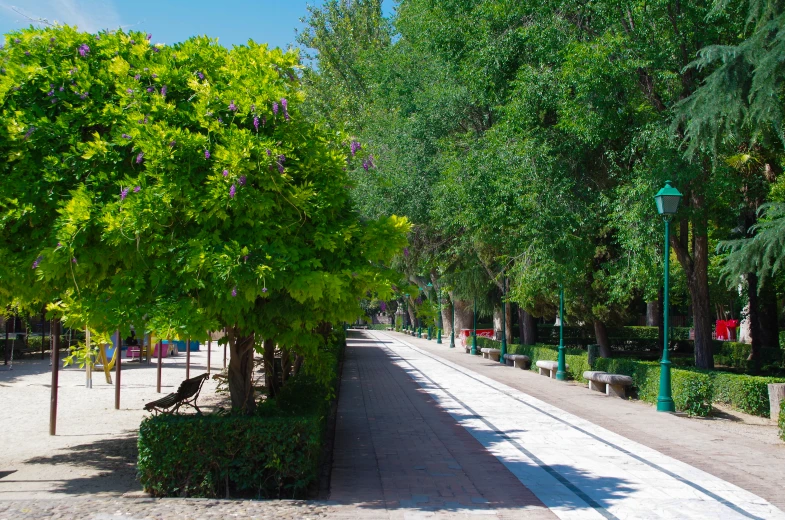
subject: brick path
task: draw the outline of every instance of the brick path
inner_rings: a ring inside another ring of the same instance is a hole
[[[606,397],[578,385],[552,381],[529,371],[517,370],[429,342],[394,333],[367,332],[418,385],[495,456],[560,518],[785,518],[785,514],[770,503],[782,501],[782,444],[764,442],[766,429],[749,438],[711,421],[699,421],[656,412],[648,405]],[[709,435],[716,441],[735,441],[748,449],[729,452],[716,444],[704,444]],[[690,453],[690,445],[703,458],[703,471],[678,459]],[[655,444],[665,445],[668,438],[675,447],[670,456],[647,445],[641,438],[649,435]],[[752,467],[746,476],[742,468],[744,460],[751,460]],[[754,493],[764,488],[769,502]],[[727,479],[746,482],[745,490]],[[608,428],[596,425],[595,420],[606,424]]]
[[[538,499],[494,456],[449,414],[424,392],[403,369],[392,363],[388,354],[376,344],[354,333],[348,341],[340,393],[330,497],[332,501],[378,512],[385,517],[402,511],[474,516],[486,514],[512,518],[554,518]]]

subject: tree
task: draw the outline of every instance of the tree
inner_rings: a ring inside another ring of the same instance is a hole
[[[361,312],[356,300],[370,290],[385,292],[390,273],[383,265],[404,246],[409,223],[394,216],[362,222],[353,209],[347,188],[351,182],[345,170],[350,143],[337,140],[299,115],[303,95],[296,73],[298,54],[251,43],[228,50],[202,36],[171,47],[150,44],[144,34],[118,32],[89,35],[65,27],[12,33],[12,44],[2,52],[4,71],[0,84],[3,154],[12,159],[2,166],[5,181],[0,189],[0,250],[8,260],[4,273],[14,280],[4,298],[32,301],[45,295],[71,323],[86,323],[106,331],[146,322],[155,332],[200,337],[205,331],[228,327],[232,356],[228,378],[233,407],[251,413],[255,403],[251,384],[253,351],[263,337],[266,354],[276,346],[306,357],[305,369],[326,382],[331,365],[319,351],[332,322],[350,321]]]

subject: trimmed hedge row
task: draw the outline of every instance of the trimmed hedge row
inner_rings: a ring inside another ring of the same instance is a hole
[[[751,345],[745,343],[713,341],[714,360],[716,364],[744,370],[750,368],[750,363],[748,360],[751,350]],[[761,350],[761,364],[765,366],[770,365],[782,366],[785,355],[785,351],[778,348],[764,347]]]
[[[743,412],[765,417],[770,415],[767,384],[785,382],[783,378],[751,376],[715,371],[706,371],[688,367],[673,366],[671,372],[673,398],[677,409],[691,415],[706,416],[711,412],[711,406],[713,402],[723,403]],[[576,381],[585,382],[582,375],[584,370],[599,370],[611,373],[629,375],[632,379],[639,399],[656,404],[659,390],[660,364],[655,361],[644,361],[622,358],[598,358],[593,367],[589,367],[587,353],[578,349],[566,349],[565,357],[570,377]],[[508,353],[524,354],[530,357],[533,371],[537,360],[557,360],[558,349],[548,345],[527,346],[514,344],[508,346]],[[478,344],[484,347],[499,348],[499,341],[478,337]]]
[[[276,399],[265,401],[258,406],[256,415],[252,416],[219,413],[206,415],[159,415],[144,419],[140,426],[138,441],[139,455],[138,462],[139,478],[145,490],[157,497],[185,496],[210,498],[236,496],[261,498],[304,497],[317,479],[330,407],[328,396],[330,389],[313,378],[302,373],[283,386]],[[344,330],[335,330],[323,353],[338,360],[345,345]],[[334,376],[332,386],[338,382]]]

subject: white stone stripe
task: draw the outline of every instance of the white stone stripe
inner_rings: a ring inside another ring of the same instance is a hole
[[[558,516],[577,510],[583,519],[588,514],[599,513],[550,475],[543,477],[545,470],[518,449],[516,444],[535,456],[541,464],[555,471],[591,500],[618,518],[785,518],[784,513],[761,498],[721,479],[637,443],[505,385],[425,352],[413,345],[383,333],[373,333],[394,341],[384,345],[402,359],[398,363],[461,424],[502,462]],[[492,426],[476,418],[474,414],[479,415]]]

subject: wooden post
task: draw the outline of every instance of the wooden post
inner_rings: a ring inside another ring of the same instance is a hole
[[[780,411],[781,402],[785,400],[785,383],[774,383],[772,384],[768,384],[768,390],[770,405],[770,419],[776,423],[777,423]]]
[[[157,393],[161,393],[162,356],[162,352],[163,344],[160,338],[157,347]]]
[[[49,435],[53,436],[56,435],[56,427],[59,377],[59,369],[60,327],[60,323],[59,319],[55,319],[50,328],[50,337],[52,337],[51,347],[53,352],[52,355],[52,371],[50,397],[50,414]]]
[[[8,326],[9,328],[8,317],[4,321],[5,328],[5,332],[4,355],[4,365],[8,365],[9,359],[9,333]]]
[[[116,372],[115,377],[115,409],[120,410],[121,378],[122,354],[121,335],[118,329],[115,334],[116,340],[116,352],[117,356],[115,364],[115,368]]]
[[[42,338],[41,341],[41,360],[45,359],[45,346],[44,342],[45,330],[45,312],[42,312],[41,319]]]
[[[186,340],[186,379],[190,379],[190,355],[191,341],[189,336]]]
[[[212,332],[208,331],[208,336],[207,363],[207,372],[208,376],[210,375],[211,365],[211,333]]]

